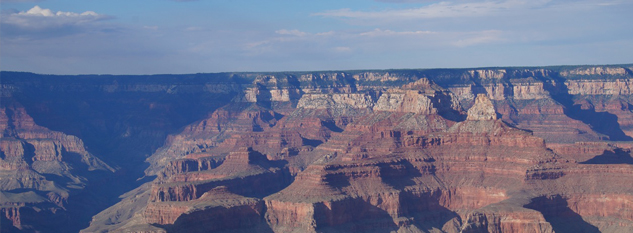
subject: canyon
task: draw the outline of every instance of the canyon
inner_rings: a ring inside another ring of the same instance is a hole
[[[594,66],[504,67],[463,69],[375,70],[345,71],[194,74],[184,75],[48,75],[2,71],[0,77],[0,232],[433,232],[633,232],[633,65]]]

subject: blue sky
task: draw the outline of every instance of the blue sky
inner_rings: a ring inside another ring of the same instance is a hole
[[[260,71],[328,70],[412,68],[435,68],[501,66],[523,66],[633,63],[633,0],[469,0],[438,1],[426,0],[214,0],[181,1],[167,0],[0,0],[0,69],[52,74],[137,74]]]

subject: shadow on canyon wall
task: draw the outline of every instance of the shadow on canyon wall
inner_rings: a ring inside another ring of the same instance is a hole
[[[617,148],[612,151],[608,150],[603,152],[604,153],[586,161],[579,163],[582,164],[633,164],[633,158],[631,155],[631,151],[626,150],[619,148]]]
[[[596,112],[594,108],[588,109],[582,109],[580,105],[574,104],[573,97],[569,92],[568,88],[565,83],[565,79],[555,76],[551,80],[541,79],[544,84],[544,89],[549,92],[552,98],[564,106],[564,113],[569,117],[576,120],[579,120],[586,124],[591,126],[594,131],[608,136],[610,141],[633,141],[633,139],[625,134],[618,123],[618,118],[616,115],[606,112]]]
[[[51,224],[57,228],[51,232],[76,232],[88,226],[92,216],[104,209],[120,201],[119,196],[145,182],[150,181],[153,177],[144,177],[144,171],[148,165],[143,161],[163,144],[168,134],[177,133],[186,125],[204,117],[208,113],[229,102],[236,94],[190,93],[172,95],[167,93],[137,92],[110,93],[106,92],[60,92],[53,90],[29,89],[25,92],[17,94],[11,98],[22,104],[37,124],[53,130],[76,136],[82,139],[88,151],[98,157],[111,166],[117,169],[115,173],[101,172],[88,172],[80,175],[88,178],[88,186],[81,190],[73,191],[66,207],[68,219]],[[52,229],[50,227],[40,229]]]
[[[532,199],[532,202],[524,207],[536,210],[542,213],[546,221],[547,221],[551,224],[554,231],[558,233],[598,233],[600,232],[598,228],[583,220],[581,216],[569,208],[567,200],[559,195],[548,197],[539,197]]]

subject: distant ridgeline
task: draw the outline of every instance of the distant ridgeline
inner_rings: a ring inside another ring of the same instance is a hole
[[[165,232],[366,232],[370,231],[459,232],[633,232],[633,186],[628,185],[633,179],[633,64],[623,65],[602,65],[452,69],[426,69],[187,74],[179,75],[45,75],[22,72],[0,71],[0,232]]]
[[[527,67],[499,67],[477,68],[417,69],[369,70],[294,72],[236,72],[184,74],[134,75],[48,75],[25,72],[0,71],[3,79],[3,84],[15,84],[26,85],[45,84],[49,82],[73,84],[83,83],[88,78],[91,85],[109,85],[117,82],[121,85],[144,84],[161,84],[180,85],[210,83],[222,83],[249,84],[261,77],[274,77],[278,80],[277,87],[288,86],[324,84],[348,84],[357,83],[361,85],[368,85],[372,83],[394,83],[394,85],[401,85],[422,78],[426,78],[438,84],[467,84],[474,81],[485,82],[502,82],[517,79],[533,78],[541,81],[555,79],[615,79],[632,77],[633,63],[623,65],[599,65]]]

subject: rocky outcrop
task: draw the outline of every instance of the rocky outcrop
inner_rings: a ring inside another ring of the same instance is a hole
[[[545,88],[545,84],[540,82],[530,80],[527,82],[521,82],[513,83],[513,87],[512,91],[513,95],[513,99],[518,100],[535,100],[548,98],[550,94]]]
[[[521,100],[535,100],[549,98],[550,94],[545,88],[545,84],[531,78],[527,79],[510,80],[509,83],[481,84],[481,86],[472,84],[466,85],[455,85],[448,88],[462,101],[472,100],[475,97],[476,93],[485,92],[491,100],[504,100],[508,99]]]
[[[577,75],[586,76],[595,75],[602,76],[606,75],[623,76],[627,75],[627,72],[625,68],[619,67],[586,67],[584,68],[579,68],[568,70],[567,70],[560,72],[561,77],[562,76],[572,76]]]
[[[245,89],[244,100],[246,102],[263,102],[267,101],[282,102],[289,102],[292,100],[296,100],[297,97],[300,96],[300,89],[292,88],[285,88],[279,89],[277,88],[273,89],[269,89],[265,87],[253,87]]]
[[[379,81],[383,82],[392,81],[396,81],[400,79],[399,75],[395,74],[392,74],[388,72],[383,73],[381,72],[363,72],[365,73],[357,74],[353,75],[353,78],[360,81],[361,80],[366,81],[364,80],[371,81]]]
[[[572,80],[566,81],[566,85],[568,88],[568,93],[572,95],[631,95],[633,92],[633,84],[632,80],[628,79],[617,79],[613,80]]]
[[[423,78],[416,81],[398,88],[391,89],[381,94],[373,108],[374,111],[383,111],[421,114],[426,115],[450,112],[457,115],[462,110],[458,101],[451,93],[441,89],[439,86],[425,78]]]
[[[494,106],[489,98],[485,95],[479,94],[475,100],[475,104],[468,110],[467,120],[475,121],[484,120],[497,120],[496,112]]]
[[[374,110],[378,111],[405,112],[417,113],[426,114],[437,114],[437,109],[433,107],[432,100],[427,96],[415,91],[407,91],[403,93],[386,93],[382,95],[377,102]]]
[[[370,96],[362,94],[304,94],[297,105],[298,108],[317,109],[365,109],[373,107],[373,102],[370,97]]]
[[[464,76],[465,78],[480,79],[484,80],[495,79],[500,79],[504,78],[507,74],[507,71],[503,69],[492,70],[490,69],[479,69],[475,70],[468,70]]]
[[[460,232],[492,232],[496,233],[509,232],[530,232],[551,233],[555,232],[549,222],[539,212],[527,209],[516,209],[518,210],[506,211],[495,210],[489,211],[472,213],[467,216],[465,223]]]

